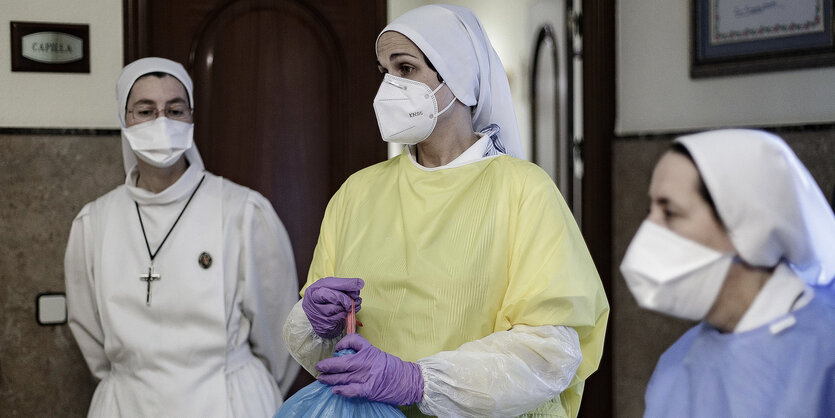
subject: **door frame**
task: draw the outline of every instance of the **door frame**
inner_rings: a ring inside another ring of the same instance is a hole
[[[599,273],[610,304],[610,311],[602,358],[598,370],[587,382],[580,417],[614,417],[613,367],[612,348],[614,313],[612,250],[612,143],[614,136],[615,110],[615,0],[582,0],[583,66],[583,109],[584,143],[583,150],[584,170],[582,203],[583,235]]]
[[[148,40],[145,31],[141,30],[143,23],[147,21],[147,5],[145,0],[123,0],[123,66],[127,64],[148,55]]]

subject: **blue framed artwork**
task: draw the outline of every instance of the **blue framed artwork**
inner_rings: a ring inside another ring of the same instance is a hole
[[[833,30],[832,0],[692,0],[691,6],[692,22],[692,36],[690,78],[698,78],[835,65],[835,38]]]

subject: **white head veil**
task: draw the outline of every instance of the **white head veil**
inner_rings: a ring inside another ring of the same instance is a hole
[[[503,65],[476,16],[467,8],[445,5],[427,5],[406,12],[384,28],[382,32],[395,31],[409,38],[427,57],[447,84],[457,99],[467,106],[475,106],[473,113],[473,131],[478,132],[492,124],[498,125],[500,129],[498,136],[508,154],[523,159],[523,154],[509,85]]]
[[[777,136],[761,131],[738,129],[724,129],[680,137],[675,140],[684,145],[690,153],[741,258],[749,264],[770,268],[784,259],[798,275],[812,285],[824,286],[830,283],[835,275],[835,216],[816,182],[790,148]]]
[[[127,101],[130,91],[136,80],[144,75],[155,72],[160,72],[168,74],[180,81],[187,91],[190,106],[194,108],[193,89],[192,81],[182,64],[163,58],[150,57],[137,60],[124,67],[117,83],[116,94],[119,107],[119,118],[122,129],[126,128],[125,118]],[[128,177],[137,165],[136,157],[128,142],[123,135],[122,142],[122,149],[125,172]],[[191,148],[185,151],[185,155],[190,164],[203,169],[204,165],[195,143]]]

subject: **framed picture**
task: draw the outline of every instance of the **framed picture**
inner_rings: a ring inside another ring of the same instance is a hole
[[[690,77],[697,78],[835,65],[835,38],[833,30],[832,0],[691,0],[692,36]]]

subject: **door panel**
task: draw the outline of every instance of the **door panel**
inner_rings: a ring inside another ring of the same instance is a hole
[[[345,96],[344,92],[347,81],[336,69],[346,66],[335,46],[336,40],[326,25],[309,10],[289,1],[260,7],[249,2],[237,2],[222,10],[199,31],[191,63],[199,94],[196,98],[196,127],[200,145],[205,150],[207,167],[237,182],[256,188],[270,200],[285,223],[295,248],[300,280],[305,276],[316,241],[324,208],[341,179],[335,178],[333,163],[349,141],[344,127],[347,114],[334,111]],[[255,47],[240,47],[255,42]]]

